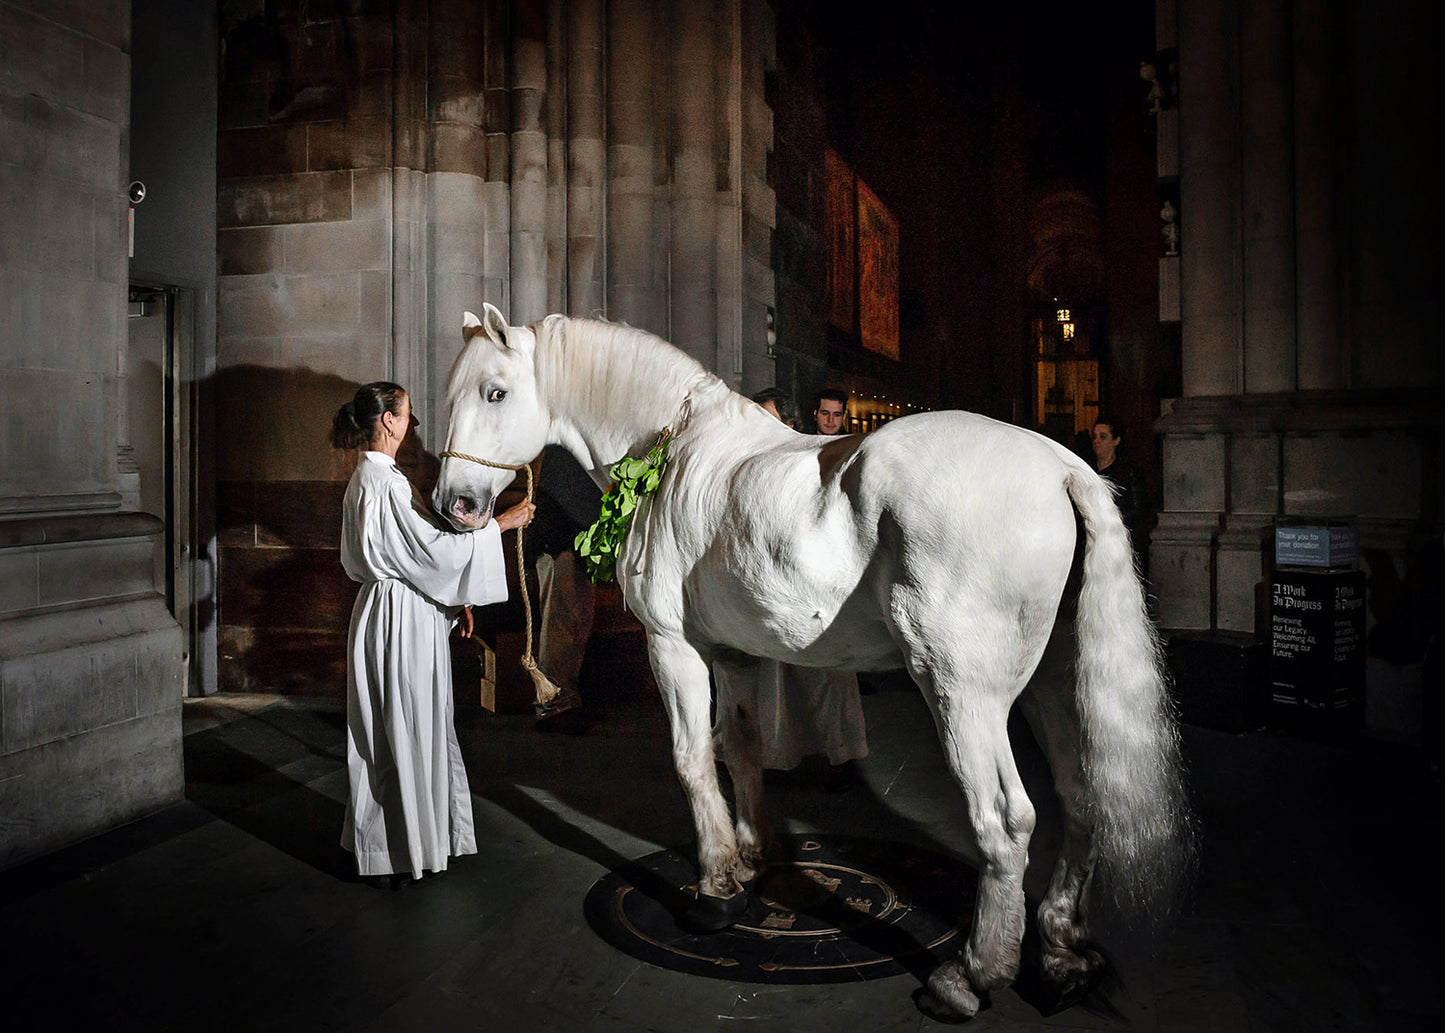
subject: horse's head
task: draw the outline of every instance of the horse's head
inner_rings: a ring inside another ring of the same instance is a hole
[[[539,454],[546,442],[548,417],[538,398],[534,365],[536,338],[531,328],[509,326],[497,308],[486,303],[482,319],[467,311],[462,326],[465,344],[452,369],[447,391],[451,410],[445,450],[508,466],[525,464]],[[455,456],[444,456],[432,498],[434,508],[461,532],[481,528],[488,522],[495,497],[513,478],[516,471],[482,464]]]

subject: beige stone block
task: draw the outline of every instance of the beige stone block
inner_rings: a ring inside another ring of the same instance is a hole
[[[181,799],[184,792],[180,696],[169,711],[106,726],[0,758],[0,788],[6,807],[0,820],[0,868],[14,864],[144,816]]]
[[[56,13],[42,7],[43,18],[8,3],[0,45],[6,78],[16,93],[32,93],[68,106],[79,104],[83,96],[83,77],[85,28],[89,20],[78,11],[69,14],[70,21],[55,17]]]
[[[286,325],[286,313],[289,279],[278,272],[252,276],[223,276],[218,281],[218,324],[226,338],[249,339],[273,337],[282,333]]]
[[[320,415],[315,421],[308,415],[305,419],[319,427],[319,437],[296,441],[301,452],[308,456],[324,451],[329,437],[328,428],[338,406],[349,398],[357,385],[388,377],[390,339],[387,326],[381,321],[367,332],[347,335],[306,336],[287,338],[284,364],[307,371],[305,379],[314,386],[288,403],[316,410]],[[279,464],[280,476],[288,480],[303,478],[300,470],[290,470],[283,464]],[[305,479],[325,479],[325,475],[315,473],[315,465],[308,462]],[[340,399],[335,406],[326,405],[335,394]],[[283,434],[281,438],[304,438],[301,434]],[[292,426],[296,430],[302,417],[294,416]],[[334,391],[327,381],[335,381]]]
[[[303,124],[272,124],[221,130],[217,135],[217,174],[222,180],[250,177],[284,177],[307,171],[307,126]]]
[[[765,179],[760,175],[749,173],[744,176],[742,203],[745,216],[771,228],[776,226],[777,213],[775,193],[766,183]]]
[[[1263,552],[1260,532],[1222,535],[1216,558],[1216,628],[1253,634],[1257,626],[1256,602],[1259,586],[1263,578]]]
[[[0,615],[9,614],[32,609],[39,605],[38,561],[35,550],[26,548],[0,549]]]
[[[486,131],[487,143],[485,177],[486,181],[505,184],[510,181],[511,153],[509,136],[505,133]]]
[[[511,209],[511,191],[508,182],[488,182],[483,184],[481,196],[482,204],[480,214],[482,228],[489,233],[505,235],[510,233],[512,226]]]
[[[37,556],[40,580],[40,604],[45,606],[96,600],[155,591],[154,578],[154,543],[151,539],[136,540],[122,539],[100,542],[78,543],[41,550]]]
[[[433,132],[433,169],[438,172],[465,174],[485,179],[487,170],[488,137],[481,127],[463,123],[446,122],[435,125]]]
[[[435,223],[431,231],[431,267],[438,272],[454,272],[481,275],[484,270],[484,235],[477,225],[470,223]]]
[[[108,200],[106,194],[96,197],[95,207],[94,242],[95,259],[94,274],[96,279],[104,283],[127,286],[129,274],[128,240],[129,232],[126,206],[118,199]]]
[[[1164,439],[1162,483],[1164,508],[1172,512],[1220,513],[1225,509],[1225,443],[1223,435],[1201,435],[1167,434]]]
[[[393,301],[392,278],[388,270],[358,272],[358,338],[373,335],[388,336],[391,330],[391,313]]]
[[[305,126],[305,168],[309,171],[372,169],[384,168],[391,165],[392,127],[389,120],[382,117],[370,117],[313,123]]]
[[[1158,262],[1159,306],[1159,321],[1164,322],[1178,322],[1181,318],[1180,257],[1176,256],[1161,257]]]
[[[282,329],[286,335],[310,335],[355,334],[359,329],[359,278],[353,271],[330,274],[298,275],[286,277],[286,314],[289,318]]]
[[[6,268],[29,267],[53,276],[88,279],[94,276],[95,245],[93,221],[96,216],[94,198],[79,184],[15,166],[0,165],[0,224],[6,228],[0,235],[0,264]]]
[[[482,237],[482,254],[484,274],[496,278],[511,278],[511,252],[512,238],[510,232],[505,229],[485,232]]]
[[[4,715],[7,750],[21,750],[135,717],[136,671],[134,645],[130,639],[118,638],[4,661]]]
[[[9,0],[7,6],[36,13],[53,23],[56,28],[63,27],[83,34],[98,43],[119,50],[127,49],[131,40],[131,5],[123,0]]]
[[[425,182],[428,220],[435,223],[480,224],[480,215],[485,204],[485,181],[476,176],[462,173],[438,172],[427,176]]]
[[[0,420],[0,455],[5,457],[0,472],[0,498],[32,494],[57,495],[113,490],[112,434],[104,379],[99,372],[14,369],[8,371],[6,386],[14,398],[26,400],[25,420]]]
[[[1210,602],[1210,543],[1200,542],[1191,544],[1155,541],[1150,548],[1150,576],[1151,588],[1157,600],[1159,626],[1170,630],[1203,630],[1211,627]]]
[[[742,293],[744,297],[772,305],[775,298],[775,274],[770,265],[747,256],[742,263],[743,275]]]
[[[486,91],[480,89],[478,83],[470,77],[445,74],[434,76],[435,91],[432,110],[434,119],[439,122],[453,122],[496,130],[503,127],[489,125]]]
[[[251,178],[223,180],[218,186],[218,225],[221,229],[242,226],[347,220],[351,218],[351,172],[333,171],[280,176],[264,176]]]
[[[353,219],[359,220],[376,219],[388,220],[393,217],[392,202],[392,191],[393,171],[389,169],[359,169],[352,172],[352,197]]]
[[[294,225],[281,228],[285,272],[293,274],[320,273],[340,273],[346,271],[386,269],[391,261],[389,224],[380,220],[353,221]]]
[[[1279,511],[1280,483],[1279,438],[1272,434],[1251,435],[1235,434],[1230,441],[1230,511],[1236,514],[1258,514],[1273,515]]]
[[[88,37],[84,42],[83,91],[78,102],[81,109],[118,126],[128,124],[129,118],[131,63],[128,49],[110,42]]]
[[[60,107],[49,107],[44,118],[43,174],[61,181],[61,189],[83,187],[87,193],[109,196],[115,194],[115,179],[121,158],[121,125],[81,111]],[[41,98],[33,98],[31,104],[32,111],[45,103]]]
[[[218,260],[221,277],[263,274],[282,271],[284,264],[282,237],[285,227],[252,227],[220,230],[217,235]]]
[[[1323,433],[1310,435],[1286,435],[1283,441],[1285,510],[1289,514],[1395,519],[1415,519],[1422,510],[1422,487],[1416,472],[1422,469],[1422,443],[1418,437],[1402,433],[1379,432],[1357,435]]]
[[[480,314],[480,307],[485,300],[497,303],[486,291],[485,278],[479,275],[447,270],[436,270],[430,278],[432,293],[432,326],[434,338],[446,342],[448,348],[460,349],[462,320],[465,310]],[[508,313],[508,308],[501,308],[504,314]],[[449,369],[449,364],[437,368]]]

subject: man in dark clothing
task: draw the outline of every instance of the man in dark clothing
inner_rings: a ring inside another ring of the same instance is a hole
[[[845,425],[847,421],[847,406],[849,398],[847,392],[837,389],[828,389],[821,392],[813,415],[818,435],[832,436],[845,433]]]
[[[1092,427],[1092,440],[1096,470],[1107,480],[1121,489],[1115,498],[1137,551],[1142,514],[1142,494],[1137,471],[1119,458],[1116,453],[1124,438],[1124,425],[1113,416],[1101,417]]]
[[[548,446],[543,452],[536,499],[537,512],[526,543],[537,569],[541,614],[537,659],[540,668],[562,691],[550,705],[537,707],[538,728],[575,733],[583,731],[591,720],[582,709],[578,686],[582,663],[593,622],[596,591],[574,551],[574,538],[598,518],[602,491],[571,454],[560,446]]]

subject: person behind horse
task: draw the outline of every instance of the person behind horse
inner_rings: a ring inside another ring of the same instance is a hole
[[[594,718],[583,707],[579,688],[581,668],[593,625],[596,591],[573,547],[576,536],[597,520],[601,503],[601,490],[570,452],[559,446],[549,446],[543,451],[538,482],[536,523],[527,537],[528,551],[533,554],[537,572],[541,615],[538,648],[538,666],[561,691],[550,704],[536,704],[536,724],[539,730],[576,734],[585,732]]]
[[[500,533],[529,523],[535,507],[527,501],[495,517],[479,533],[464,535],[441,531],[415,497],[412,486],[396,464],[396,454],[415,419],[408,394],[397,384],[382,381],[364,385],[334,416],[332,447],[361,451],[343,501],[341,560],[347,576],[361,584],[352,612],[347,645],[347,758],[349,798],[341,836],[341,847],[354,854],[361,878],[397,889],[407,880],[446,870],[449,857],[476,852],[470,791],[455,731],[448,632],[454,618],[468,635],[473,625],[469,606],[504,601],[508,595]]]
[[[1118,455],[1118,450],[1123,441],[1125,431],[1124,424],[1111,415],[1103,415],[1095,422],[1092,429],[1092,443],[1095,460],[1095,468],[1100,475],[1119,489],[1116,500],[1137,551],[1142,513],[1142,500],[1138,472]]]
[[[866,728],[856,673],[799,667],[765,659],[758,662],[755,702],[763,769],[788,772],[801,766],[808,756],[825,757],[830,768],[823,785],[833,791],[846,791],[856,779],[856,762],[867,755]],[[791,399],[776,388],[766,388],[753,395],[753,400],[790,427],[797,428]],[[844,403],[830,396],[820,400],[819,407],[830,401],[837,405],[837,426],[841,428]]]
[[[846,414],[849,398],[848,393],[840,389],[828,388],[819,394],[817,404],[813,413],[817,434],[827,436],[839,435],[843,432],[846,421]]]

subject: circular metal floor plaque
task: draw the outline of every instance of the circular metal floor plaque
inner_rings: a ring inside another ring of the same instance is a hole
[[[584,911],[590,925],[607,941],[632,956],[664,968],[732,981],[788,984],[857,981],[913,971],[924,975],[963,947],[973,904],[977,874],[959,861],[913,846],[867,839],[818,835],[779,837],[780,855],[753,884],[749,909],[735,926],[715,933],[693,933],[680,928],[675,920],[696,893],[697,867],[692,857],[672,849],[648,855],[600,879],[587,894]]]

